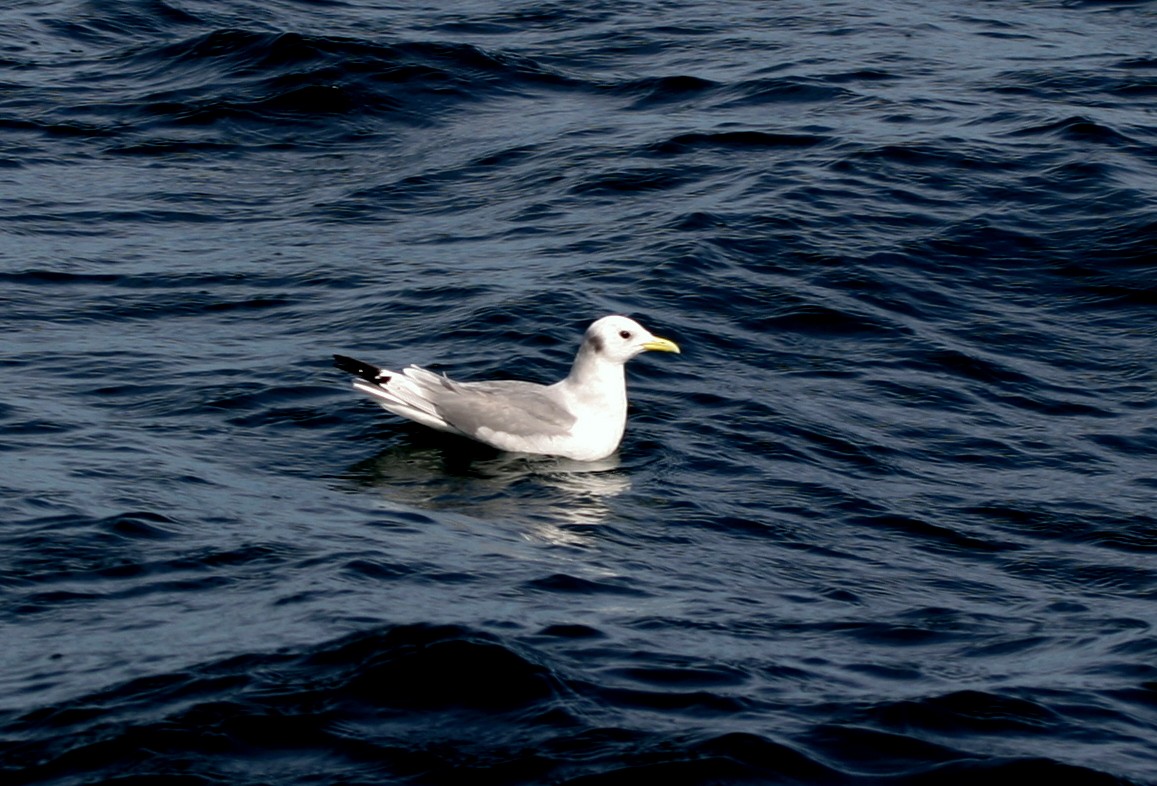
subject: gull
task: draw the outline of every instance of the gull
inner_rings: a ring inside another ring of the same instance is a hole
[[[383,369],[343,355],[334,355],[334,366],[355,376],[352,387],[372,397],[386,410],[434,429],[470,438],[503,451],[561,457],[581,461],[596,461],[610,456],[620,445],[628,413],[624,364],[643,351],[681,352],[673,341],[653,335],[632,319],[617,314],[598,319],[588,327],[568,377],[551,385],[512,380],[460,382],[411,364],[401,372]]]

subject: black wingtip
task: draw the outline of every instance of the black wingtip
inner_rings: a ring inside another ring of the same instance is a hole
[[[334,354],[334,367],[376,384],[383,384],[389,380],[388,376],[383,374],[382,369],[347,356]]]

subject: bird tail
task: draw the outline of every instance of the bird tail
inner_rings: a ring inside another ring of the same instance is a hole
[[[397,415],[436,429],[461,434],[459,430],[450,425],[439,415],[435,406],[420,385],[408,376],[417,367],[410,367],[405,374],[398,374],[346,356],[334,355],[334,365],[339,369],[355,375],[354,388],[376,399],[380,406]]]
[[[386,384],[391,377],[381,369],[373,365],[358,360],[351,357],[334,354],[334,367],[352,374],[364,380],[377,384]]]

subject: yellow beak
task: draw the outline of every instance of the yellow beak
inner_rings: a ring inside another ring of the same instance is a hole
[[[681,351],[677,344],[670,340],[658,337],[654,337],[643,345],[645,350],[680,353]]]

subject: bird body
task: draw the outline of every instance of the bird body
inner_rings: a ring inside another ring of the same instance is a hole
[[[335,354],[336,367],[356,375],[354,388],[373,397],[388,411],[435,429],[467,437],[505,451],[548,455],[586,461],[603,459],[617,450],[625,429],[627,402],[624,366],[634,356],[646,350],[680,352],[675,342],[653,336],[632,319],[618,315],[601,318],[589,326],[568,377],[550,386],[515,380],[460,382],[413,365],[398,373]]]

